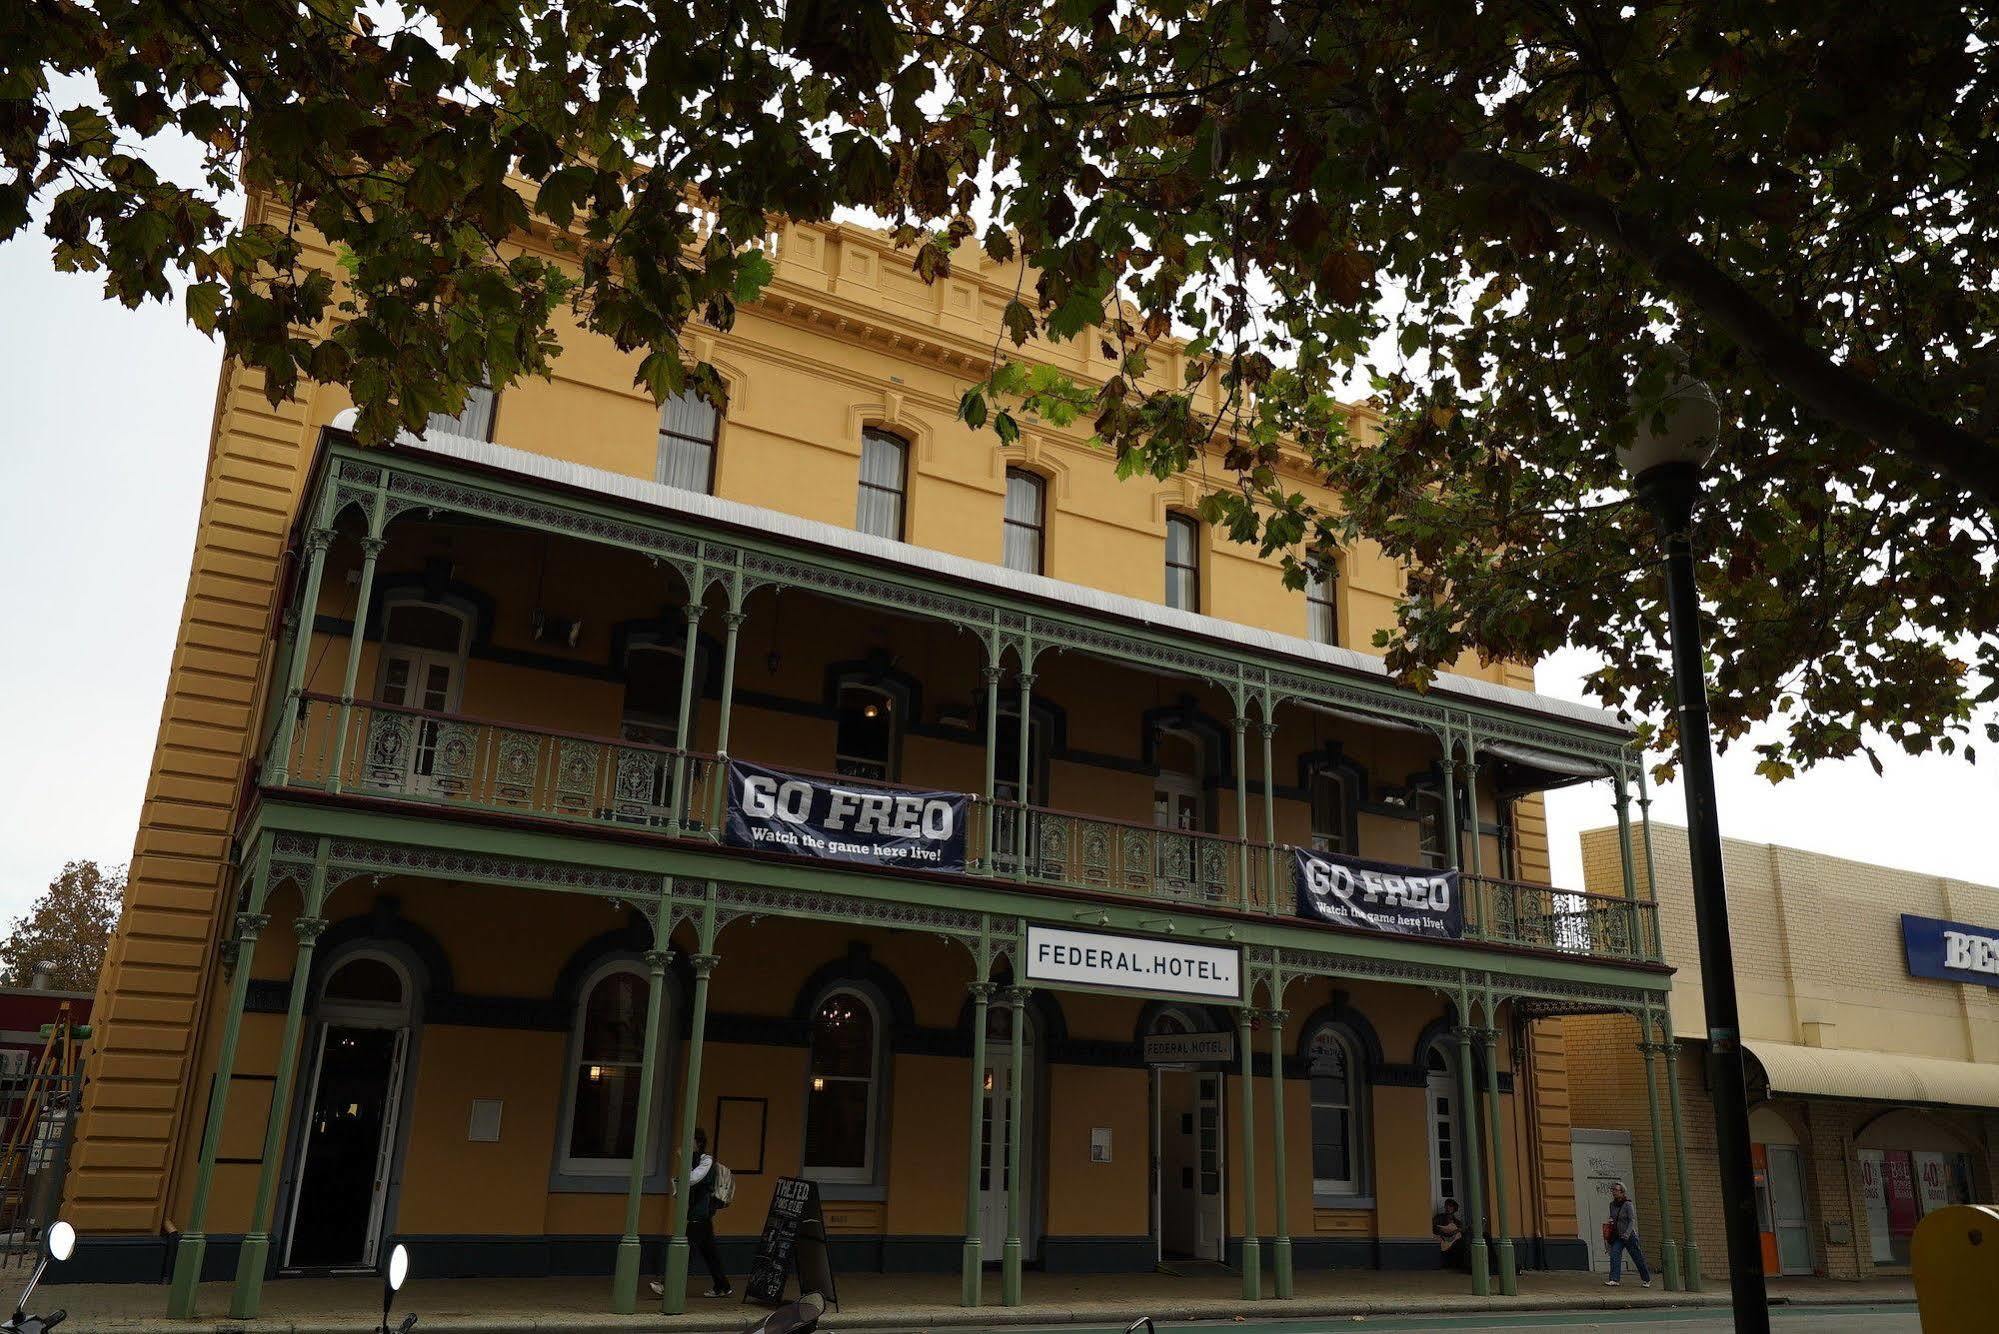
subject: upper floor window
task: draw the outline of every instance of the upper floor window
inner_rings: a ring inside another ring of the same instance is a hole
[[[1313,1033],[1308,1047],[1310,1080],[1309,1089],[1314,1191],[1317,1195],[1354,1195],[1360,1193],[1362,1150],[1360,1131],[1362,1109],[1360,1071],[1353,1046],[1338,1029],[1326,1024]]]
[[[562,1144],[561,1171],[592,1175],[624,1175],[630,1168],[638,1120],[640,1075],[645,1053],[645,1023],[651,979],[639,964],[621,960],[601,967],[583,987],[572,1034],[572,1058]],[[649,1169],[657,1160],[657,1136],[647,1154]]]
[[[1343,854],[1352,854],[1349,833],[1350,791],[1346,775],[1338,770],[1322,767],[1312,772],[1310,784],[1311,818],[1311,842],[1315,850]]]
[[[1003,533],[1003,562],[1007,568],[1026,573],[1039,574],[1043,572],[1045,483],[1040,476],[1022,469],[1009,468],[1006,473],[1006,488]]]
[[[1176,513],[1167,515],[1165,563],[1165,602],[1168,607],[1198,612],[1200,607],[1198,540],[1200,523],[1192,516]]]
[[[714,406],[688,389],[662,403],[655,480],[666,485],[704,494],[713,494],[715,448],[720,416]]]
[[[811,1024],[804,1172],[822,1181],[865,1183],[873,1181],[876,1149],[876,1122],[881,1042],[879,1018],[872,1002],[858,990],[842,988],[829,992],[820,1003]]]
[[[894,540],[902,540],[907,462],[907,443],[900,438],[871,427],[863,432],[859,476],[856,527],[861,532]]]
[[[1044,799],[1043,789],[1048,757],[1048,739],[1043,719],[1030,713],[1027,729],[1028,761],[1027,765],[1028,785],[1024,793],[1019,789],[1020,725],[1017,705],[1004,700],[996,725],[998,730],[995,740],[995,797],[1001,801],[1034,805]]]
[[[1310,575],[1306,587],[1308,622],[1308,636],[1313,642],[1330,645],[1338,645],[1338,619],[1335,599],[1336,589],[1336,576],[1331,567]]]
[[[1412,804],[1417,816],[1419,831],[1419,848],[1422,864],[1430,868],[1441,869],[1449,866],[1448,849],[1448,832],[1442,793],[1431,789],[1419,789],[1413,795]]]
[[[886,691],[865,685],[849,684],[841,686],[838,698],[838,718],[836,738],[836,771],[844,776],[866,779],[893,780],[896,771],[897,729],[893,696]]]
[[[426,424],[426,433],[437,432],[466,437],[481,441],[491,441],[497,394],[490,386],[481,384],[467,388],[464,406],[458,414],[431,413]]]

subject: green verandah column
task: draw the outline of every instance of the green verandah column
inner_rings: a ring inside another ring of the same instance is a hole
[[[719,958],[713,953],[717,930],[715,886],[707,885],[707,897],[697,935],[699,952],[689,959],[694,974],[685,1083],[682,1092],[671,1221],[672,1232],[667,1248],[661,1310],[668,1315],[685,1312],[689,1251],[686,1229],[691,1183],[693,1136],[699,1109],[701,1071],[710,976]]]
[[[1249,844],[1246,745],[1247,719],[1239,705],[1233,720],[1234,754],[1237,800],[1236,834],[1238,842],[1239,907],[1247,913],[1252,907],[1250,880],[1251,857]]]
[[[1031,734],[1031,692],[1037,676],[1026,667],[1027,659],[1023,647],[1023,668],[1017,675],[1019,702],[1017,741],[1017,811],[1015,880],[1024,882],[1028,876],[1030,825],[1029,817]]]
[[[1666,1194],[1667,1188],[1663,1134],[1655,1075],[1658,1047],[1651,1039],[1651,1017],[1649,1012],[1639,1016],[1641,1038],[1638,1047],[1643,1059],[1654,1172],[1655,1202],[1659,1216],[1664,1285],[1668,1291],[1680,1290],[1679,1258],[1671,1221],[1671,1208]]]
[[[1674,1138],[1674,1156],[1683,1241],[1683,1279],[1685,1290],[1695,1292],[1702,1291],[1700,1259],[1695,1237],[1680,1089],[1677,1073],[1679,1044],[1674,1040],[1670,1011],[1660,1010],[1659,1022],[1665,1081],[1667,1087]]]
[[[1003,1254],[1002,1299],[1004,1306],[1022,1305],[1022,1235],[1023,1177],[1021,1124],[1024,1113],[1024,1082],[1019,1076],[1024,1063],[1025,1005],[1031,992],[1028,988],[1010,987],[1005,994],[1011,1021],[1010,1044],[1009,1107],[1006,1131],[1007,1209],[1008,1225]]]
[[[235,953],[198,1162],[185,1226],[177,1243],[167,1308],[169,1318],[184,1319],[196,1315],[196,1289],[200,1280],[206,1245],[205,1220],[213,1179],[257,938],[269,919],[262,913],[269,891],[272,836],[267,833],[260,838],[252,866],[246,910],[235,914]],[[198,1049],[191,1054],[198,1060]]]
[[[333,530],[327,526],[323,509],[306,538],[307,558],[298,603],[294,611],[294,627],[292,648],[287,661],[281,708],[271,750],[271,763],[267,785],[282,787],[287,781],[293,740],[318,604],[326,554],[333,538]]]
[[[1273,1116],[1274,1203],[1276,1224],[1273,1246],[1273,1289],[1275,1298],[1286,1299],[1293,1295],[1292,1243],[1288,1228],[1287,1140],[1285,1120],[1286,1102],[1284,1068],[1286,1055],[1285,1034],[1289,1013],[1281,1007],[1282,989],[1274,973],[1270,982],[1273,1008],[1265,1014],[1271,1029],[1270,1055]]]
[[[361,652],[365,637],[378,558],[385,547],[386,491],[377,491],[369,514],[367,534],[362,539],[363,560],[343,673],[338,720],[333,741],[331,766],[327,778],[327,789],[332,792],[341,791],[347,738],[351,722]]]
[[[682,609],[686,624],[684,637],[681,682],[675,736],[676,755],[673,762],[667,831],[671,836],[680,834],[685,811],[683,798],[686,780],[686,753],[690,748],[690,733],[695,685],[695,662],[700,621],[705,610],[697,592]]]
[[[1464,1022],[1470,1018],[1468,1004],[1460,1000],[1461,1021],[1455,1028],[1460,1108],[1459,1137],[1463,1160],[1464,1210],[1471,1234],[1469,1249],[1473,1293],[1482,1297],[1491,1294],[1488,1251],[1485,1235],[1482,1187],[1480,1177],[1481,1139],[1472,1072],[1474,1029]]]
[[[260,1310],[261,1287],[267,1270],[284,1136],[290,1117],[292,1088],[295,1075],[317,940],[328,924],[322,913],[328,888],[324,845],[320,843],[308,886],[304,887],[300,916],[293,922],[297,945],[284,1028],[270,1100],[253,1208],[239,1258],[230,1311],[235,1319],[254,1319]]]
[[[662,948],[661,930],[670,920],[670,906],[663,901],[657,905],[658,916],[654,926],[654,947],[643,955],[648,969],[648,990],[634,1137],[628,1180],[624,1231],[619,1243],[614,1270],[612,1309],[617,1314],[633,1314],[637,1311],[638,1284],[642,1269],[642,1243],[639,1230],[657,1087],[657,1069],[666,974],[672,955]]]
[[[1508,1148],[1499,1096],[1496,1010],[1489,1000],[1487,1006],[1487,1026],[1478,1029],[1481,1052],[1485,1064],[1486,1108],[1490,1148],[1489,1158],[1494,1194],[1493,1233],[1496,1244],[1501,1293],[1508,1296],[1517,1295],[1517,1279],[1514,1244],[1510,1234],[1507,1152]]]
[[[1242,1292],[1245,1300],[1259,1300],[1261,1295],[1261,1273],[1256,1190],[1254,1139],[1253,1031],[1254,1010],[1246,1003],[1237,1011],[1240,1055],[1243,1164],[1242,1168],[1244,1219],[1242,1240]],[[1253,1000],[1253,981],[1245,990],[1245,1001]]]
[[[964,1237],[961,1264],[961,1305],[968,1307],[980,1306],[983,1269],[983,1230],[981,1220],[981,1175],[984,1164],[982,1159],[987,1031],[989,1004],[996,987],[983,977],[968,986],[972,1000],[971,1093]]]

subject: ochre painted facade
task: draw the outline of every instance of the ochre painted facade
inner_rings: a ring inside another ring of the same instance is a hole
[[[123,913],[101,983],[92,1081],[69,1179],[69,1217],[91,1238],[130,1242],[128,1276],[142,1277],[188,1220],[232,996],[222,959],[251,848],[233,838],[268,813],[271,729],[286,709],[284,613],[301,586],[309,489],[326,428],[348,404],[330,388],[272,408],[253,369],[225,364],[189,589]],[[1030,469],[1047,487],[1043,572],[1073,585],[1158,602],[1167,516],[1199,503],[1195,480],[1123,482],[1079,434],[1036,427],[1011,451],[954,420],[1014,279],[967,254],[959,274],[925,287],[880,237],[854,228],[784,227],[772,291],[728,332],[692,335],[731,390],[715,449],[715,496],[851,528],[863,430],[887,429],[909,443],[903,537],[915,546],[998,563],[1007,467]],[[600,1266],[623,1225],[624,1177],[577,1185],[558,1165],[579,985],[592,964],[644,952],[643,921],[609,899],[387,874],[341,880],[325,903],[325,968],[371,939],[407,963],[412,1019],[387,1220],[467,1272]],[[879,1267],[953,1264],[964,1232],[969,1066],[965,952],[922,933],[776,917],[729,925],[714,969],[697,1109],[704,1126],[758,1107],[760,1171],[725,1141],[742,1193],[718,1225],[726,1240],[756,1232],[774,1180],[801,1167],[810,1009],[827,979],[857,978],[884,1006],[871,1180],[827,1186],[829,1227]],[[352,506],[335,515],[317,600],[299,638],[304,696],[338,697],[356,629],[355,697],[364,709],[382,687],[383,615],[405,597],[459,609],[471,627],[446,713],[614,740],[628,711],[632,644],[680,645],[685,581],[639,551],[413,508],[384,534],[364,625],[356,628],[366,517]],[[1415,797],[1439,783],[1436,735],[1298,707],[1278,714],[1267,785],[1254,723],[1241,776],[1229,683],[1059,652],[1034,667],[1035,805],[1148,827],[1155,814],[1161,726],[1188,739],[1203,833],[1262,840],[1267,807],[1278,844],[1313,839],[1312,772],[1330,765],[1349,778],[1350,852],[1409,865],[1424,860]],[[1428,1263],[1434,1195],[1423,1042],[1450,1029],[1450,1007],[1433,986],[1306,977],[1285,995],[1287,1219],[1275,1219],[1268,1016],[1256,1019],[1257,1232],[1288,1231],[1305,1263]],[[900,710],[893,779],[979,793],[989,749],[980,641],[944,626],[804,591],[763,587],[746,596],[730,685],[730,754],[765,763],[832,771],[842,681],[883,684]],[[1036,994],[1028,1153],[1030,1258],[1077,1267],[1133,1263],[1152,1235],[1152,1075],[1137,1056],[1146,1001],[1044,990]],[[1505,1008],[1490,1016],[1502,1073],[1496,1115],[1521,1263],[1557,1262],[1577,1230],[1566,1149],[1571,1097],[1562,1026]],[[631,385],[635,360],[572,328],[552,378],[502,390],[490,434],[497,444],[635,479],[655,477],[660,409]],[[249,1229],[296,945],[297,890],[279,887],[254,950],[203,1232],[224,1239]],[[1314,1196],[1309,1071],[1313,1016],[1337,1008],[1369,1036],[1356,1104],[1359,1189]],[[1245,626],[1302,636],[1307,606],[1269,563],[1201,528],[1199,611]],[[1459,856],[1496,876],[1545,885],[1548,845],[1538,796],[1477,784]],[[1365,544],[1343,554],[1336,586],[1338,642],[1362,650],[1393,617],[1397,569]],[[663,1165],[674,1156],[688,1031],[690,924],[676,930],[654,1142]],[[700,623],[687,750],[719,748],[724,616]],[[295,1191],[296,1127],[323,1031],[316,972],[297,1075],[282,1122],[278,1229]],[[300,710],[292,756],[325,758],[337,705]],[[672,1226],[663,1180],[643,1194],[640,1231],[656,1239]],[[1237,1070],[1223,1077],[1230,1164],[1244,1156]],[[1465,662],[1464,674],[1531,691],[1529,669]],[[1105,368],[1080,344],[1029,351],[1090,375]],[[1241,1238],[1247,1180],[1229,1169],[1225,1230]],[[534,631],[536,614],[581,626],[574,645]],[[473,1138],[469,1125],[498,1102],[497,1139]],[[1114,1144],[1108,1163],[1090,1159],[1093,1130]],[[1162,380],[1180,375],[1172,350],[1154,360]]]

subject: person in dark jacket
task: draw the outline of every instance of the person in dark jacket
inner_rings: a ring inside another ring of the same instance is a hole
[[[1460,1214],[1458,1200],[1445,1198],[1442,1210],[1433,1216],[1433,1234],[1439,1242],[1441,1267],[1458,1269],[1465,1272],[1470,1271],[1470,1257],[1469,1244]]]
[[[713,1193],[715,1161],[707,1149],[707,1138],[703,1129],[697,1128],[693,1134],[694,1160],[691,1172],[687,1216],[687,1237],[710,1274],[711,1286],[704,1296],[718,1299],[733,1296],[733,1290],[720,1255],[712,1220],[716,1209]],[[656,1282],[651,1285],[655,1295],[663,1295],[664,1286]]]
[[[1622,1182],[1613,1182],[1608,1222],[1610,1234],[1607,1243],[1610,1271],[1606,1286],[1620,1285],[1623,1256],[1628,1252],[1641,1278],[1643,1287],[1651,1287],[1652,1277],[1639,1241],[1635,1210]]]

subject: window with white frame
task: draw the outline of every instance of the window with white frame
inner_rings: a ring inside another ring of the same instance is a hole
[[[903,535],[907,462],[907,443],[898,437],[883,431],[871,428],[863,431],[855,527],[861,532],[900,541]]]
[[[1356,850],[1350,846],[1349,827],[1351,796],[1347,775],[1342,771],[1322,766],[1312,771],[1310,783],[1311,819],[1311,844],[1315,850],[1340,854],[1351,854]]]
[[[1362,1069],[1355,1046],[1339,1028],[1324,1024],[1313,1033],[1308,1046],[1310,1112],[1314,1190],[1317,1195],[1360,1195],[1363,1177],[1361,1131],[1364,1111]]]
[[[1418,820],[1420,857],[1423,865],[1430,868],[1441,869],[1449,866],[1448,841],[1449,834],[1445,813],[1443,796],[1438,790],[1420,789],[1413,794],[1412,803]]]
[[[491,441],[497,395],[491,387],[482,384],[467,387],[464,405],[457,415],[436,412],[430,413],[426,425],[426,435],[432,432],[445,433],[483,441]]]
[[[623,1175],[629,1171],[636,1133],[650,978],[641,964],[619,959],[602,965],[582,987],[572,1034],[572,1059],[559,1170],[575,1175]],[[658,1163],[656,1136],[647,1154],[648,1171]],[[670,1031],[663,1018],[660,1032]]]
[[[715,450],[720,416],[714,406],[690,389],[663,402],[661,410],[655,480],[669,486],[705,494],[713,493]]]
[[[1306,590],[1308,621],[1308,636],[1313,642],[1329,645],[1338,645],[1338,620],[1336,604],[1336,577],[1331,567],[1308,575]]]
[[[1006,489],[1003,528],[1003,562],[1008,569],[1038,575],[1043,572],[1045,540],[1045,483],[1039,475],[1020,468],[1009,468],[1006,473]]]
[[[871,1183],[875,1174],[877,1102],[879,1096],[881,1041],[879,1016],[873,1002],[859,990],[843,987],[827,992],[811,1020],[804,1173],[822,1182]]]
[[[1165,572],[1165,604],[1170,607],[1196,612],[1200,611],[1199,570],[1199,521],[1192,516],[1178,513],[1169,513],[1166,524]]]

